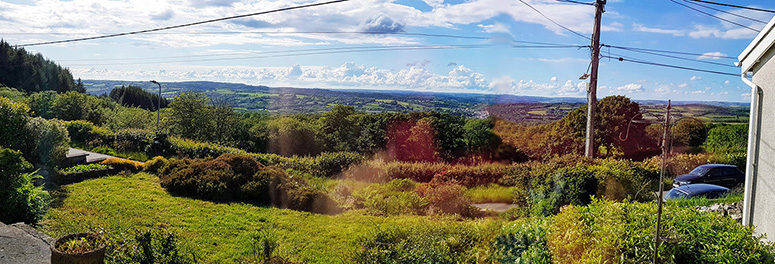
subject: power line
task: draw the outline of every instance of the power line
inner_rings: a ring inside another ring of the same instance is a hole
[[[591,40],[591,38],[586,36],[571,29],[553,20],[534,7],[523,0],[519,0],[519,1],[527,6],[548,20],[558,26],[566,30],[575,34],[588,40]]]
[[[679,51],[661,50],[657,49],[651,49],[632,47],[617,46],[613,45],[608,45],[604,44],[603,46],[613,48],[634,51],[643,51],[658,52],[672,54],[688,55],[697,56],[701,56],[718,58],[729,59],[738,59],[734,57],[723,55],[704,54],[687,52]]]
[[[81,41],[99,39],[121,36],[139,34],[172,29],[186,27],[203,24],[240,18],[273,13],[292,10],[326,5],[349,1],[351,0],[333,0],[331,1],[324,2],[302,5],[289,7],[260,12],[241,15],[220,18],[195,22],[191,23],[144,30],[113,34],[91,37],[54,41],[42,42],[19,45],[21,47],[43,45],[64,43]]]
[[[594,3],[590,3],[577,1],[571,0],[557,0],[555,1],[562,2],[573,3],[578,4],[594,6]]]
[[[768,24],[766,23],[768,22],[757,19],[733,13],[728,11],[715,8],[705,5],[694,2],[690,2],[689,0],[682,0],[685,2],[693,4],[699,6],[709,9],[724,13],[741,18],[752,21],[764,24]]]
[[[690,9],[695,11],[715,18],[735,25],[751,30],[757,32],[759,32],[759,30],[749,27],[733,21],[714,15],[695,8],[678,2],[674,0],[669,0],[672,2]]]
[[[377,35],[399,35],[425,37],[452,38],[461,39],[491,40],[492,38],[488,37],[468,36],[463,35],[443,34],[418,33],[410,32],[383,32],[361,31],[301,31],[289,32],[267,31],[209,31],[205,32],[153,32],[145,33],[152,35],[156,34],[161,35],[198,35],[221,34],[275,34],[282,35],[305,34],[354,34]],[[94,33],[51,32],[37,32],[27,32],[13,33],[3,32],[0,35],[67,35],[90,34]],[[561,44],[541,42],[517,40],[509,39],[509,41],[517,43],[544,45],[566,46],[568,44]]]
[[[662,54],[654,52],[635,50],[630,50],[628,51],[652,55],[682,60],[715,65],[728,67],[737,68],[739,68],[738,67],[731,64],[727,64],[700,60],[681,57],[670,55]],[[602,46],[606,46],[608,45],[603,44]]]
[[[324,51],[343,50],[374,50],[400,48],[404,49],[415,48],[443,47],[456,48],[481,47],[486,45],[389,45],[387,46],[365,46],[343,47],[321,48],[299,49],[272,51],[248,51],[240,52],[218,53],[213,54],[191,55],[167,56],[147,57],[125,58],[111,58],[89,59],[56,60],[59,61],[114,61],[137,60],[150,60],[169,59],[188,58],[211,57],[228,56],[249,55],[270,54],[304,52]]]
[[[730,4],[721,3],[708,1],[700,0],[690,0],[688,1],[693,1],[706,3],[711,4],[723,6],[732,7],[738,8],[751,10],[764,12],[775,13],[775,10],[762,9],[758,8],[748,7]]]
[[[656,66],[666,67],[680,69],[692,71],[702,72],[715,74],[733,76],[740,76],[738,74],[716,71],[700,69],[688,67],[672,65],[652,62],[636,59],[621,57],[615,57],[603,55],[602,57],[611,59],[615,59],[621,61],[625,61],[629,62],[649,65]]]

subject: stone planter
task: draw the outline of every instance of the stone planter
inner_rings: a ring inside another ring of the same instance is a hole
[[[51,264],[103,264],[105,257],[105,245],[101,241],[98,248],[82,253],[70,253],[62,252],[57,249],[58,246],[71,240],[81,238],[85,238],[88,240],[92,240],[99,241],[100,239],[98,235],[93,233],[78,233],[74,234],[70,234],[59,238],[51,245]]]

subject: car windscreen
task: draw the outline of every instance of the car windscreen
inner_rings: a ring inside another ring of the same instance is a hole
[[[705,167],[701,166],[696,168],[689,173],[691,175],[701,176],[707,173],[711,168],[709,167]]]
[[[681,192],[674,188],[673,188],[665,195],[665,199],[667,200],[674,199],[679,199],[686,198],[686,193]]]

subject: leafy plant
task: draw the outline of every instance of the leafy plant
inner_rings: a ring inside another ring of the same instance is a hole
[[[65,168],[58,171],[59,174],[64,174],[62,175],[70,174],[83,173],[91,171],[107,169],[111,166],[108,165],[100,164],[81,164]]]
[[[101,247],[102,243],[101,238],[95,235],[87,235],[89,236],[74,237],[71,239],[57,244],[56,249],[63,253],[72,254],[83,254],[97,249]]]
[[[134,172],[141,171],[145,165],[143,163],[135,161],[125,159],[115,158],[109,158],[103,161],[99,164],[107,165],[115,168],[121,170],[128,170]]]

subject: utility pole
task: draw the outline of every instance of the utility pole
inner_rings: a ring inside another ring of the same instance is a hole
[[[588,102],[586,134],[585,155],[587,157],[595,157],[594,133],[595,127],[594,120],[596,109],[596,95],[598,76],[598,71],[600,48],[600,37],[601,17],[607,0],[596,0],[595,6],[596,8],[594,26],[592,38],[592,43],[591,47],[592,51],[590,79],[587,95]]]
[[[663,195],[664,189],[663,179],[665,174],[666,168],[666,164],[668,152],[668,143],[670,140],[670,129],[671,125],[670,123],[671,101],[668,99],[668,103],[665,116],[662,143],[662,158],[659,182],[658,181],[659,186],[658,193],[659,191],[658,200],[657,221],[656,225],[655,238],[655,250],[653,259],[653,263],[656,264],[660,263],[658,257],[659,249],[661,242],[660,232],[661,228],[661,218],[663,207]]]
[[[159,132],[160,134],[159,125],[160,114],[161,100],[161,84],[158,82],[154,80],[151,80],[150,82],[158,85],[159,89],[158,99],[157,112],[156,132],[158,136]]]

